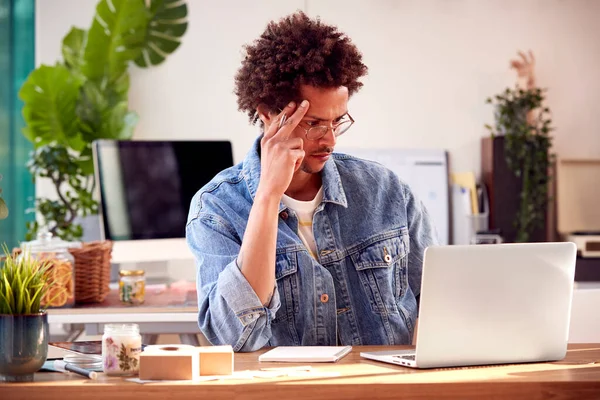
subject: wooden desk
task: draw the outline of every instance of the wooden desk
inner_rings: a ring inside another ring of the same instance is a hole
[[[0,398],[9,400],[34,399],[124,399],[141,398],[145,400],[162,399],[285,399],[376,399],[424,398],[447,399],[543,399],[548,398],[571,399],[600,399],[600,344],[581,345],[570,345],[567,357],[559,362],[546,363],[424,370],[416,370],[363,359],[358,355],[362,351],[403,348],[408,346],[385,347],[369,346],[355,347],[351,353],[337,363],[313,364],[318,371],[340,372],[340,377],[284,378],[255,378],[251,380],[226,380],[197,383],[166,383],[140,384],[129,382],[121,378],[110,378],[102,375],[96,382],[73,375],[54,373],[36,373],[34,383],[0,384]],[[254,370],[269,366],[287,366],[291,364],[258,363],[257,358],[261,352],[235,354],[235,371]]]

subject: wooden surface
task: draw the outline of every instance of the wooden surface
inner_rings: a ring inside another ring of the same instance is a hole
[[[75,375],[55,373],[36,373],[34,383],[6,384],[0,382],[0,398],[13,400],[28,399],[124,399],[141,398],[145,400],[162,399],[299,399],[410,399],[489,399],[600,399],[600,344],[570,345],[567,357],[562,361],[545,363],[423,370],[418,370],[362,359],[359,352],[407,347],[379,347],[375,346],[355,347],[350,354],[337,363],[313,364],[315,370],[341,373],[340,377],[266,378],[256,378],[249,380],[227,380],[192,383],[187,382],[140,384],[129,382],[121,378],[110,378],[101,374],[98,380],[94,381]],[[295,364],[257,363],[259,353],[239,353],[235,355],[235,371],[254,370],[264,367],[281,367]]]

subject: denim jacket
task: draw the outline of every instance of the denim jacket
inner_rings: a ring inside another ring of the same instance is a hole
[[[416,322],[424,249],[435,243],[436,235],[430,219],[423,205],[394,173],[377,163],[342,154],[334,154],[326,163],[322,172],[323,199],[314,214],[313,225],[318,260],[312,257],[297,234],[298,220],[293,212],[280,203],[275,266],[276,289],[268,305],[263,305],[239,269],[236,261],[260,178],[260,137],[242,163],[221,172],[195,195],[192,201],[186,228],[187,242],[197,261],[197,286],[200,329],[212,344],[231,344],[235,351],[254,351],[266,346],[291,345],[343,345],[410,344]]]

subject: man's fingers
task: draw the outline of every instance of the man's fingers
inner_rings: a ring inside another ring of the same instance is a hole
[[[285,142],[289,147],[289,148],[294,150],[297,149],[303,149],[303,142],[301,138],[298,137],[289,139]]]
[[[295,159],[294,173],[295,172],[300,168],[300,167],[305,156],[305,151],[302,149],[293,149],[295,150],[291,150],[292,155]]]
[[[277,132],[275,135],[278,139],[286,140],[290,137],[292,132],[297,126],[300,122],[308,110],[309,106],[309,102],[307,100],[303,100],[292,115],[290,116],[281,128]]]
[[[291,101],[273,120],[273,121],[264,135],[264,138],[267,139],[273,136],[277,133],[280,128],[282,124],[282,120],[286,117],[291,114],[295,107],[295,102]]]

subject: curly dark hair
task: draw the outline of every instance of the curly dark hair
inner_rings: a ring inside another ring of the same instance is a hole
[[[235,93],[238,98],[238,107],[240,111],[246,112],[253,124],[258,120],[256,109],[261,102],[274,112],[282,108],[292,100],[300,100],[300,85],[306,84],[311,86],[332,88],[346,86],[350,96],[361,88],[363,84],[357,80],[367,74],[367,67],[362,62],[362,55],[348,37],[335,27],[322,23],[320,19],[312,20],[300,11],[275,22],[270,22],[261,36],[250,45],[245,46],[246,54],[241,66],[235,77]]]

